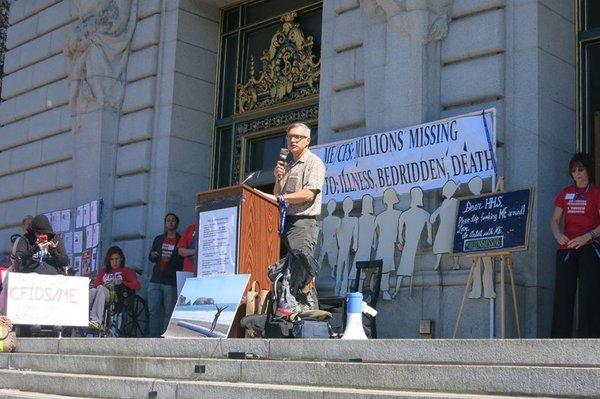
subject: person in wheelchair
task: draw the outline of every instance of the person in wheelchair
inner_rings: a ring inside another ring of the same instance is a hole
[[[121,248],[116,245],[108,249],[104,262],[104,268],[101,269],[93,282],[94,287],[90,289],[90,328],[101,330],[102,322],[106,304],[121,297],[118,293],[128,291],[128,293],[133,293],[139,290],[141,286],[134,271],[125,266],[125,256]]]

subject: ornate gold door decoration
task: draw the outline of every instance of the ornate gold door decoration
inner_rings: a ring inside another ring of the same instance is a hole
[[[237,114],[267,107],[272,105],[294,100],[305,98],[312,95],[317,95],[319,91],[320,63],[312,53],[312,49],[314,44],[312,36],[305,37],[298,23],[293,22],[297,16],[296,12],[285,13],[281,18],[283,26],[272,36],[269,49],[264,51],[261,60],[263,64],[263,68],[257,80],[255,76],[253,57],[250,61],[249,70],[250,78],[246,83],[238,85]]]

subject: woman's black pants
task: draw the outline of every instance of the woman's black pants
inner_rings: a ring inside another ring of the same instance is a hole
[[[551,334],[553,338],[565,338],[572,337],[575,297],[579,283],[578,300],[578,317],[577,336],[581,338],[600,338],[600,259],[593,245],[589,244],[578,249],[566,250],[558,250],[556,257],[556,267],[553,316]]]

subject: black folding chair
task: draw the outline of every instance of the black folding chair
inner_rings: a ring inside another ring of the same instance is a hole
[[[382,274],[383,260],[378,258],[377,260],[361,261],[356,261],[356,275],[352,287],[352,292],[361,292],[363,295],[363,300],[371,307],[375,309],[379,298]],[[369,329],[371,338],[377,338],[376,323],[376,317],[364,314],[367,326]],[[363,283],[362,289],[359,289],[361,281],[361,272],[364,273],[366,277]]]

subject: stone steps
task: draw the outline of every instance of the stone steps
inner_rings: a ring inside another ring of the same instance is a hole
[[[20,338],[18,352],[24,353],[71,354],[153,357],[225,358],[229,352],[246,352],[255,354],[262,358],[269,359],[302,360],[306,359],[335,360],[361,359],[368,362],[453,364],[524,365],[600,366],[600,339],[508,339],[504,340],[466,339],[439,339],[427,340],[405,339],[348,340],[240,339],[192,339],[84,338]]]
[[[112,377],[70,375],[58,373],[47,373],[10,370],[0,373],[0,384],[20,384],[18,388],[11,386],[7,391],[15,398],[76,398],[80,397],[93,398],[137,399],[154,397],[158,399],[168,398],[173,399],[219,399],[232,398],[247,399],[259,397],[278,399],[332,399],[336,398],[359,399],[382,399],[387,398],[410,399],[424,398],[447,399],[515,399],[526,398],[521,396],[505,396],[481,394],[450,393],[429,391],[359,389],[353,388],[300,386],[288,384],[284,385],[203,381],[165,381],[156,379],[123,377],[117,382]],[[157,396],[151,396],[150,392],[155,392]],[[551,398],[537,396],[538,399]]]
[[[24,338],[19,340],[18,353],[0,354],[0,388],[21,390],[23,395],[59,395],[100,398],[149,398],[149,392],[157,392],[156,398],[254,398],[258,396],[269,398],[470,398],[535,397],[600,398],[600,340],[373,340],[365,341],[315,340],[197,339]],[[226,357],[232,352],[253,353],[258,359],[233,360]]]
[[[600,390],[600,367],[582,367],[499,365],[460,365],[339,362],[325,361],[242,360],[160,357],[138,357],[85,355],[15,354],[0,354],[0,363],[3,369],[58,373],[68,375],[112,376],[169,380],[182,380],[286,385],[287,384],[320,387],[351,387],[365,389],[410,390],[426,390],[442,392],[568,396],[594,397]]]
[[[0,398],[5,399],[103,399],[101,398],[96,398],[67,396],[50,394],[45,394],[37,392],[29,392],[16,389],[0,389]]]

